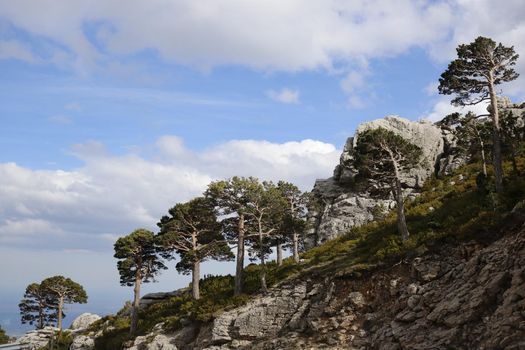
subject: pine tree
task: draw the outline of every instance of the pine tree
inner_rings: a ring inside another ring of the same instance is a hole
[[[251,248],[252,256],[257,258],[260,262],[261,270],[260,275],[261,289],[264,294],[268,292],[266,277],[266,259],[271,251],[270,242],[270,235],[277,233],[280,228],[287,205],[286,200],[281,193],[272,182],[263,182],[263,183],[250,189],[247,193],[248,203],[245,214],[249,219],[247,227],[248,237],[251,243]]]
[[[21,323],[26,324],[35,325],[37,329],[41,329],[45,327],[54,324],[57,320],[57,314],[55,310],[58,308],[55,298],[46,290],[42,288],[40,284],[36,283],[31,283],[26,289],[23,297],[19,304],[19,306],[21,317]]]
[[[417,165],[422,154],[421,149],[417,146],[412,144],[400,136],[383,128],[379,128],[366,131],[358,135],[356,151],[355,165],[359,172],[359,179],[367,184],[370,189],[379,192],[391,192],[396,200],[397,210],[397,222],[398,230],[403,241],[407,240],[409,236],[404,210],[404,201],[401,180],[401,174]]]
[[[287,200],[287,206],[280,231],[284,237],[283,237],[286,242],[291,241],[292,255],[295,262],[299,263],[299,255],[300,237],[304,232],[306,228],[306,224],[307,204],[308,194],[301,192],[298,187],[291,183],[283,181],[278,181],[277,188],[281,193],[281,195]],[[278,241],[277,248],[278,265],[281,265],[279,254],[280,249]]]
[[[115,253],[114,257],[118,259],[117,266],[120,276],[120,284],[124,286],[134,286],[134,296],[131,317],[130,335],[135,335],[138,323],[138,313],[140,298],[140,292],[141,284],[154,281],[154,277],[166,267],[159,258],[160,249],[157,244],[157,240],[153,233],[145,229],[138,229],[126,236],[122,237],[117,240],[114,246]]]
[[[484,116],[477,116],[473,113],[469,112],[465,115],[456,112],[448,115],[436,124],[440,126],[440,127],[448,129],[453,132],[456,138],[457,146],[460,153],[464,154],[471,159],[475,159],[479,157],[481,162],[483,176],[487,178],[487,146],[489,143],[489,135],[488,124]]]
[[[61,333],[62,327],[62,320],[65,315],[63,312],[65,304],[80,303],[87,303],[87,295],[83,287],[69,278],[60,275],[47,278],[41,282],[41,288],[47,292],[53,299],[56,306],[57,327]]]
[[[242,292],[242,284],[244,265],[246,223],[247,219],[245,215],[249,202],[248,193],[254,190],[260,186],[258,180],[254,178],[232,177],[231,179],[212,182],[208,187],[205,193],[205,197],[213,203],[219,217],[226,217],[222,222],[223,230],[228,239],[235,242],[237,247],[236,260],[236,267],[234,287],[234,295],[240,295]]]
[[[516,79],[518,75],[513,68],[517,60],[518,56],[515,52],[513,47],[505,47],[501,43],[497,44],[492,39],[480,36],[472,43],[459,45],[457,52],[458,58],[451,62],[439,80],[439,93],[447,95],[457,95],[451,102],[455,105],[461,106],[478,104],[484,101],[490,101],[490,111],[493,129],[493,162],[497,192],[501,194],[503,187],[503,175],[501,141],[501,127],[497,101],[496,86],[504,82],[508,82]]]
[[[160,228],[159,241],[163,249],[161,255],[167,259],[174,259],[174,252],[181,257],[175,268],[180,272],[186,274],[192,272],[192,295],[195,300],[200,298],[199,282],[200,278],[200,264],[208,259],[221,260],[230,260],[234,257],[221,231],[221,225],[217,219],[212,203],[204,197],[198,197],[186,203],[179,203],[169,210],[169,216],[164,216],[158,224]]]

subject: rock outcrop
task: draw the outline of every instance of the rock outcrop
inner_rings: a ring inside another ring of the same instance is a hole
[[[58,332],[58,328],[49,326],[41,329],[33,330],[29,331],[24,335],[18,339],[17,338],[17,343],[23,344],[30,350],[36,350],[41,348],[47,345],[50,339]]]
[[[494,349],[517,350],[525,348],[525,226],[520,221],[521,228],[511,230],[504,236],[486,246],[472,242],[462,244],[431,247],[428,251],[394,266],[380,268],[357,275],[343,275],[324,277],[314,274],[307,280],[289,282],[272,289],[268,295],[257,297],[244,306],[219,314],[212,323],[199,325],[191,324],[173,333],[165,333],[160,324],[151,334],[137,338],[130,349],[215,350],[242,349],[246,350],[327,349],[379,349],[383,350],[412,349]],[[523,219],[523,212],[512,216]]]
[[[351,227],[360,225],[378,218],[394,207],[395,203],[392,197],[380,198],[356,187],[354,182],[357,172],[353,163],[355,156],[355,147],[361,133],[369,129],[384,128],[397,134],[421,148],[423,154],[418,166],[402,174],[401,182],[407,195],[415,194],[432,174],[436,172],[447,172],[451,170],[450,166],[456,159],[443,157],[445,146],[445,140],[441,129],[428,121],[415,122],[396,116],[390,116],[362,124],[357,129],[355,135],[347,140],[340,158],[340,164],[336,166],[333,177],[325,180],[317,180],[314,187],[313,192],[320,205],[316,210],[312,210],[310,219],[313,229],[306,238],[306,246],[314,246],[348,231]],[[439,162],[444,158],[447,162]]]
[[[98,315],[90,313],[83,313],[73,320],[72,325],[71,323],[70,329],[76,331],[87,329],[90,325],[100,319],[102,318]]]
[[[361,133],[370,129],[383,128],[393,132],[421,148],[423,155],[418,166],[407,172],[401,174],[401,181],[406,196],[410,198],[416,196],[427,179],[434,174],[439,176],[451,174],[468,160],[458,150],[456,136],[452,130],[441,128],[428,121],[413,122],[397,116],[387,116],[387,117],[362,124],[357,129],[353,137],[348,138],[340,158],[340,162],[335,168],[333,177],[327,179],[317,180],[312,191],[319,204],[310,209],[309,218],[311,229],[305,238],[305,246],[309,248],[348,232],[350,228],[378,219],[395,206],[395,202],[391,196],[379,197],[355,186],[355,179],[357,172],[353,163],[355,156],[355,147]],[[522,126],[525,122],[525,103],[519,104],[512,104],[508,98],[499,98],[498,103],[502,116],[509,113],[519,120],[518,124]]]

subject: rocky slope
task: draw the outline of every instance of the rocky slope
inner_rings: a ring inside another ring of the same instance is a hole
[[[191,324],[174,333],[164,333],[160,326],[151,334],[138,338],[129,350],[150,349],[204,349],[208,350],[231,349],[496,349],[520,350],[525,346],[525,211],[522,207],[509,218],[512,222],[500,238],[485,244],[471,242],[460,245],[448,245],[431,248],[426,252],[394,265],[360,273],[347,273],[330,276],[313,273],[305,280],[289,281],[272,289],[268,295],[257,297],[244,306],[220,314],[212,323],[200,325]]]

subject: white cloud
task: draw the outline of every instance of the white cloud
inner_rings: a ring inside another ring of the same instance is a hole
[[[15,59],[25,61],[31,63],[38,63],[39,60],[26,45],[18,41],[12,40],[4,40],[0,42],[0,59]]]
[[[418,1],[360,0],[356,1],[314,0],[309,1],[295,0],[283,1],[279,0],[257,1],[228,0],[182,1],[154,0],[146,2],[128,2],[123,12],[121,2],[116,0],[74,1],[43,0],[36,2],[29,0],[0,3],[0,15],[16,27],[49,40],[49,44],[56,43],[55,50],[62,52],[64,47],[73,54],[71,66],[81,70],[92,69],[94,65],[106,60],[108,54],[124,55],[139,52],[145,49],[154,49],[167,61],[204,68],[227,64],[238,64],[260,69],[297,71],[302,69],[331,68],[335,62],[351,62],[358,59],[396,54],[416,45],[426,45],[444,38],[451,23],[452,9],[448,3],[426,3]],[[84,30],[87,24],[93,25],[95,35],[89,38]]]
[[[117,237],[130,232],[137,227],[144,227],[155,230],[157,221],[176,202],[187,200],[202,193],[209,181],[235,176],[256,176],[262,179],[276,181],[281,179],[297,183],[303,190],[310,190],[317,177],[329,177],[338,160],[339,152],[333,145],[314,140],[280,143],[251,140],[235,140],[220,144],[198,152],[185,148],[181,139],[175,136],[164,136],[157,141],[158,156],[154,159],[148,159],[131,154],[116,156],[107,152],[101,143],[94,142],[73,146],[73,153],[84,162],[83,166],[72,171],[52,170],[32,170],[13,163],[0,163],[0,177],[2,181],[0,188],[0,242],[7,245],[59,249],[108,249]]]
[[[279,91],[271,90],[270,90],[266,93],[269,98],[278,102],[288,104],[298,104],[299,102],[299,96],[300,94],[298,90],[294,90],[286,88],[284,88]]]
[[[442,119],[447,115],[452,113],[457,112],[464,114],[471,111],[478,115],[487,114],[487,109],[488,103],[481,103],[473,106],[457,107],[453,106],[450,102],[452,98],[446,97],[442,97],[435,103],[431,110],[426,113],[421,119],[428,119],[434,122],[438,121]]]

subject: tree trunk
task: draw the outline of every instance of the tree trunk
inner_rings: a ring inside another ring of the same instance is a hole
[[[200,278],[200,262],[201,261],[197,260],[193,263],[192,276],[192,295],[194,300],[199,300],[200,298],[200,290],[199,286]]]
[[[293,235],[293,258],[295,263],[299,263],[299,255],[298,248],[299,239],[298,235],[294,230]]]
[[[244,262],[244,235],[245,231],[244,226],[244,215],[240,213],[239,217],[238,228],[237,255],[236,260],[236,271],[235,278],[234,295],[237,296],[242,293],[242,278]]]
[[[64,298],[65,297],[61,296],[59,298],[58,308],[57,323],[57,327],[59,330],[59,334],[61,333],[62,329],[62,314]]]
[[[44,328],[44,306],[42,302],[40,302],[39,305],[39,321],[37,325],[37,329],[41,329]]]
[[[396,179],[396,186],[395,193],[397,208],[397,222],[398,230],[401,236],[403,242],[407,241],[409,237],[409,233],[406,221],[404,209],[404,204],[402,190],[401,185],[399,179]]]
[[[268,290],[266,280],[266,270],[264,252],[262,231],[260,225],[260,221],[259,224],[259,247],[260,253],[261,271],[260,275],[261,289],[263,294],[267,294]]]
[[[277,264],[278,266],[282,266],[283,262],[283,251],[282,244],[280,240],[278,240],[276,246]]]
[[[135,279],[134,292],[134,300],[132,308],[131,317],[130,335],[134,335],[136,332],[138,324],[138,313],[140,301],[140,290],[142,279],[139,273],[138,272]]]
[[[395,187],[394,189],[397,208],[397,222],[398,230],[401,235],[402,241],[403,242],[407,241],[409,237],[409,233],[406,221],[404,209],[404,203],[399,171],[398,168],[398,164],[391,154],[391,160],[393,164],[395,175]]]
[[[497,103],[496,95],[494,89],[494,84],[493,73],[494,72],[490,71],[488,80],[491,108],[491,115],[493,123],[493,162],[495,178],[495,185],[497,193],[502,193],[503,189],[503,173],[502,162],[501,139],[501,128],[499,122],[499,113]]]
[[[485,153],[484,144],[485,143],[481,142],[481,149],[482,167],[483,173],[486,178],[487,176],[487,169],[486,158]]]

